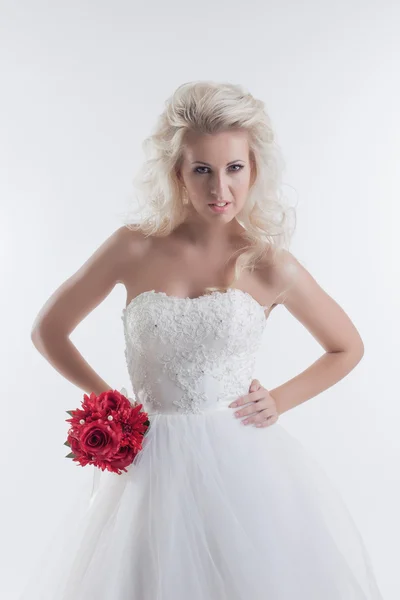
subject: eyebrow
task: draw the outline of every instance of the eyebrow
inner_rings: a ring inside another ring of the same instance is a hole
[[[199,163],[199,164],[203,164],[210,167],[213,166],[208,163],[201,161],[193,161],[192,164]],[[235,163],[240,162],[244,162],[243,160],[239,159],[232,161],[228,163],[227,162],[227,167],[228,166]]]

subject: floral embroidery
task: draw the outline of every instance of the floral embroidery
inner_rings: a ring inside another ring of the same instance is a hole
[[[246,292],[232,288],[225,292],[217,291],[195,298],[181,298],[150,290],[136,296],[122,312],[125,341],[125,358],[135,397],[148,411],[148,405],[156,412],[198,414],[222,401],[229,401],[247,392],[251,380],[266,321],[263,307]]]

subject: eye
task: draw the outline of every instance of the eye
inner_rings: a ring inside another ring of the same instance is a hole
[[[230,165],[230,167],[228,167],[233,169],[233,173],[234,172],[237,172],[241,170],[244,166],[245,165],[237,164],[233,164],[235,165]],[[194,169],[194,172],[200,174],[205,174],[205,171],[199,171],[199,169],[209,169],[209,167],[204,166],[202,167],[198,167]],[[234,169],[235,168],[233,167],[239,167],[236,169]]]

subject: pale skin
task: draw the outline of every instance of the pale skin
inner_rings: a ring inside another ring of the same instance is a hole
[[[169,295],[193,298],[202,295],[208,286],[227,286],[233,274],[233,263],[227,261],[229,255],[241,245],[243,229],[235,218],[245,203],[255,172],[249,153],[248,139],[245,131],[231,130],[212,135],[192,134],[187,136],[183,162],[177,175],[187,191],[187,219],[167,237],[146,237],[122,226],[106,239],[87,261],[51,295],[38,314],[33,324],[31,338],[38,351],[66,378],[87,393],[100,393],[113,388],[94,371],[71,342],[70,335],[80,322],[104,300],[119,282],[125,286],[128,304],[133,297],[147,290],[163,291]],[[267,427],[276,422],[281,414],[316,396],[346,376],[360,361],[364,352],[362,339],[349,317],[333,298],[326,293],[312,276],[289,251],[284,251],[284,261],[279,268],[261,264],[251,273],[245,270],[235,286],[249,293],[261,304],[269,307],[264,311],[267,319],[275,306],[282,305],[308,330],[325,351],[322,356],[301,373],[278,387],[268,390],[256,379],[252,381],[248,393],[230,405],[245,425]],[[207,204],[218,201],[231,201],[227,212],[219,214],[213,212]],[[280,292],[290,280],[290,284],[283,297]]]

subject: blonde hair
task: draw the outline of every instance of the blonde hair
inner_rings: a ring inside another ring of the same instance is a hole
[[[253,97],[243,86],[209,81],[197,81],[184,83],[166,100],[164,110],[159,117],[154,132],[142,142],[142,147],[146,155],[146,159],[133,181],[136,192],[136,202],[139,208],[126,213],[125,224],[129,229],[139,230],[146,236],[167,236],[185,220],[185,191],[177,175],[182,162],[185,137],[189,131],[210,134],[232,129],[247,130],[251,160],[255,173],[255,178],[250,188],[245,205],[236,218],[245,230],[243,236],[249,244],[235,252],[240,253],[235,262],[234,277],[229,287],[233,287],[244,268],[254,269],[257,260],[263,257],[271,264],[275,263],[280,249],[287,247],[295,227],[295,210],[286,206],[281,188],[281,179],[284,163],[267,114],[262,101]],[[289,217],[292,213],[294,217],[293,231],[291,231]],[[225,288],[209,287],[208,292]],[[133,219],[139,213],[139,219]]]

